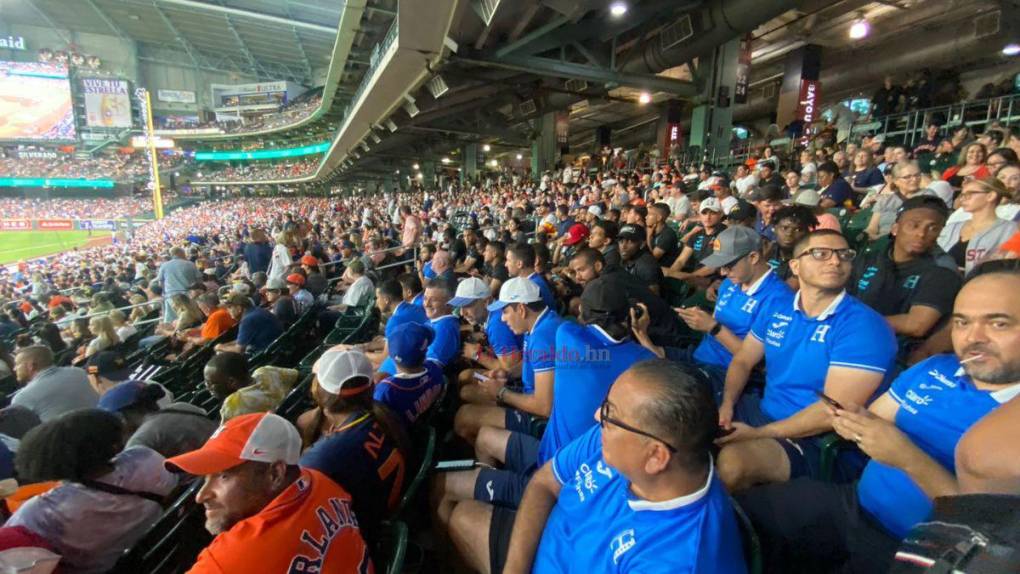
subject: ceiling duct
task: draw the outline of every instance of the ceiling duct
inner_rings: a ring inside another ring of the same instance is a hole
[[[534,99],[530,99],[523,102],[519,105],[519,111],[521,115],[526,116],[533,114],[537,111],[537,107],[536,103]]]
[[[669,50],[690,39],[694,34],[692,19],[690,14],[684,14],[677,21],[663,29],[659,36],[660,38],[660,48],[663,52]]]
[[[572,92],[581,92],[585,91],[588,87],[588,82],[584,80],[576,79],[568,79],[565,83],[565,89]]]

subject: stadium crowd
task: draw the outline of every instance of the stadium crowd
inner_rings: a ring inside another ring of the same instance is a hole
[[[71,154],[60,153],[56,158],[36,158],[0,157],[0,177],[49,178],[110,179],[117,181],[129,181],[148,175],[149,171],[146,155],[142,153],[116,154],[100,154],[86,159],[78,158]],[[183,159],[178,156],[162,154],[158,156],[160,169],[168,170],[180,165]]]
[[[779,154],[768,147],[731,170],[713,166],[588,164],[562,168],[533,181],[512,173],[481,184],[329,198],[229,199],[177,210],[120,243],[23,263],[0,275],[2,368],[18,381],[9,406],[0,411],[0,478],[13,478],[0,547],[41,547],[67,572],[125,571],[150,527],[200,504],[208,536],[182,527],[189,542],[201,541],[191,572],[291,571],[360,572],[384,562],[393,522],[432,523],[426,554],[446,572],[748,572],[755,531],[765,572],[883,572],[918,555],[896,550],[919,537],[942,496],[1020,491],[1016,432],[1020,389],[1020,300],[1002,294],[1020,291],[1017,138],[1001,126],[959,137],[934,125],[925,144],[908,149],[874,136],[850,143],[816,138],[810,148]],[[194,377],[159,378],[194,361]],[[434,469],[428,436],[439,436],[440,466]]]
[[[7,219],[118,219],[138,216],[152,211],[152,198],[127,197],[114,199],[101,198],[79,199],[68,198],[50,199],[0,198],[0,217]]]
[[[307,176],[313,173],[321,161],[321,156],[317,155],[306,159],[269,162],[255,162],[234,164],[216,163],[203,163],[198,169],[192,180],[197,183],[206,182],[249,181],[264,181],[293,179]]]
[[[174,129],[190,130],[215,127],[226,133],[237,135],[285,127],[299,122],[311,116],[321,104],[322,98],[320,94],[287,104],[277,111],[257,114],[240,119],[230,118],[180,126],[164,123],[164,127],[168,135],[172,135]]]

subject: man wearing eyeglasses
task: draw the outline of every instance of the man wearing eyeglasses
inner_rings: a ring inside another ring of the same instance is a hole
[[[657,358],[635,364],[617,378],[595,417],[600,422],[561,450],[533,476],[518,511],[495,509],[493,521],[509,521],[514,525],[510,541],[489,546],[492,571],[508,574],[575,572],[677,572],[734,574],[746,572],[734,512],[725,490],[715,474],[710,449],[716,431],[709,389],[688,375],[680,366]]]
[[[800,281],[800,290],[793,296],[775,297],[770,307],[759,314],[728,368],[718,422],[727,434],[717,441],[722,447],[718,461],[720,477],[732,492],[761,483],[782,482],[801,476],[818,476],[821,470],[818,436],[833,430],[819,392],[840,403],[867,404],[884,379],[896,356],[896,342],[893,332],[882,316],[845,292],[855,254],[841,234],[828,229],[810,233],[795,246],[790,268]],[[753,367],[765,359],[766,381],[764,396],[743,392]],[[842,478],[853,474],[853,469],[837,469]]]

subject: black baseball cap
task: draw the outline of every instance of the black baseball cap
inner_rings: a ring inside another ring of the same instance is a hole
[[[587,283],[581,296],[581,305],[589,312],[616,314],[628,309],[629,303],[625,288],[617,282],[611,281],[604,276]]]
[[[642,225],[628,224],[621,226],[617,234],[617,240],[639,240],[644,241],[647,237],[646,230]]]
[[[744,221],[756,217],[757,213],[757,209],[751,204],[745,200],[739,199],[737,203],[725,216],[729,221]]]

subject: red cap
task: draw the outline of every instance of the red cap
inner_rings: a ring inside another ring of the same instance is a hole
[[[232,418],[218,428],[201,448],[166,460],[165,464],[168,470],[185,472],[192,475],[203,476],[222,472],[248,461],[273,463],[280,461],[292,466],[298,463],[302,442],[296,428],[284,418],[272,413],[253,413]]]
[[[311,255],[304,255],[300,260],[300,264],[310,266],[316,266],[320,264],[317,258]]]
[[[567,233],[564,241],[564,245],[571,246],[579,243],[588,237],[589,231],[587,227],[584,224],[576,223],[570,227]]]
[[[305,278],[303,274],[297,273],[293,273],[286,276],[286,281],[289,283],[295,284],[302,287],[305,283]]]

